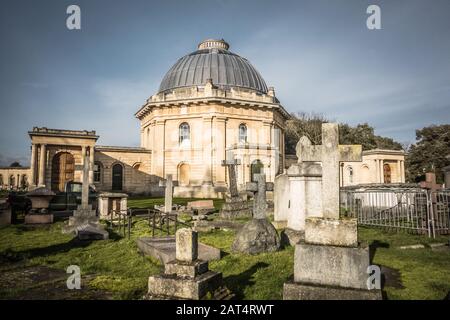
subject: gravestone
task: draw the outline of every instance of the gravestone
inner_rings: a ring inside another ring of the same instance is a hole
[[[290,206],[290,185],[289,178],[287,174],[281,174],[276,176],[274,180],[274,219],[273,223],[276,228],[283,228],[287,227],[288,215],[289,210]]]
[[[242,199],[239,195],[237,185],[236,169],[240,162],[237,158],[233,160],[222,160],[222,166],[228,167],[229,185],[229,189],[230,195],[225,197],[225,201],[221,209],[219,214],[221,218],[228,219],[233,219],[238,218],[247,217],[251,216],[251,211],[248,207],[247,202]]]
[[[370,259],[369,249],[367,245],[359,244],[357,240],[357,219],[340,219],[339,204],[339,162],[344,161],[362,161],[362,151],[360,145],[343,146],[338,144],[338,125],[333,123],[322,124],[322,145],[303,145],[301,152],[302,161],[321,161],[323,173],[322,188],[322,203],[323,217],[307,217],[305,221],[305,240],[295,246],[294,267],[294,277],[293,281],[285,283],[283,290],[283,299],[287,300],[358,299],[381,299],[381,290],[375,289],[369,290],[368,284]]]
[[[81,205],[74,211],[73,216],[69,217],[68,225],[63,230],[64,233],[74,233],[81,240],[104,240],[109,238],[109,234],[101,225],[95,211],[88,202],[89,196],[89,155],[86,155],[84,159],[83,170],[82,193]]]
[[[209,270],[207,261],[199,260],[197,256],[198,254],[198,238],[197,233],[187,228],[183,228],[176,231],[176,259],[165,264],[164,274],[156,276],[150,276],[148,282],[148,295],[150,299],[187,299],[198,300],[205,297],[209,293],[213,294],[222,284],[222,274],[214,272]]]
[[[247,190],[254,193],[253,219],[246,223],[237,233],[232,246],[232,251],[237,252],[251,254],[258,254],[264,252],[272,252],[277,251],[280,247],[280,238],[275,228],[268,220],[266,216],[267,203],[266,200],[266,190],[273,190],[273,183],[266,183],[266,178],[265,174],[254,174],[256,182],[247,183]]]
[[[442,189],[442,185],[436,183],[436,174],[433,172],[429,172],[425,174],[425,181],[420,182],[420,187],[428,190],[432,192],[434,192]]]
[[[98,197],[98,210],[100,217],[104,218],[106,219],[113,211],[114,213],[119,212],[124,213],[127,209],[127,202],[128,196],[126,193],[106,192],[101,192]]]
[[[159,186],[161,187],[165,187],[165,197],[164,195],[165,202],[164,206],[155,206],[155,208],[165,213],[171,213],[173,208],[173,184],[172,175],[168,173],[165,180],[160,180],[159,182]]]

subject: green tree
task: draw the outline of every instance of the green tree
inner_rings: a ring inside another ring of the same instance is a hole
[[[11,166],[9,167],[22,167],[22,166],[19,162],[15,161],[9,165]]]
[[[424,180],[424,176],[426,172],[435,172],[437,181],[438,183],[442,183],[444,179],[444,175],[442,171],[443,167],[450,164],[450,160],[446,158],[450,153],[450,124],[444,125],[434,125],[426,127],[416,131],[416,143],[410,146],[405,163],[407,171],[407,180],[410,182],[416,182]]]
[[[295,148],[298,141],[304,134],[306,136],[311,140],[313,144],[321,144],[321,127],[322,123],[329,122],[323,115],[315,114],[298,113],[296,114],[291,114],[292,118],[286,122],[285,145],[286,154],[295,154]],[[391,138],[374,135],[374,128],[367,123],[359,124],[355,127],[349,125],[344,123],[339,124],[340,142],[342,144],[361,144],[364,151],[378,148],[383,149],[400,150],[402,149],[402,145]]]

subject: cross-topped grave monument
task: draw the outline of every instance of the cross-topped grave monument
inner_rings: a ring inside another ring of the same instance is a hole
[[[425,174],[426,180],[421,182],[420,183],[421,188],[427,189],[431,191],[432,192],[442,189],[442,185],[436,183],[436,174],[433,172],[429,172]]]
[[[167,174],[165,180],[160,180],[159,182],[159,186],[161,187],[165,187],[165,202],[163,210],[164,213],[169,213],[172,211],[173,191],[173,183],[172,176],[171,174]]]
[[[273,190],[273,183],[266,183],[266,178],[265,174],[255,174],[254,178],[256,182],[247,183],[246,190],[254,193],[254,200],[253,219],[246,223],[238,232],[232,246],[232,250],[236,252],[255,254],[266,252],[272,252],[278,250],[280,246],[280,238],[274,226],[267,220],[266,215],[267,204],[266,199],[266,190]]]
[[[87,153],[83,160],[83,167],[82,196],[81,203],[76,210],[74,210],[73,216],[69,218],[68,226],[64,230],[65,233],[74,232],[79,239],[86,240],[108,239],[109,235],[100,224],[99,219],[96,214],[96,210],[93,210],[91,205],[89,203],[89,156]]]
[[[322,145],[312,145],[309,139],[300,139],[296,151],[299,162],[322,162],[322,203],[323,217],[328,218],[339,219],[339,184],[340,162],[362,161],[362,145],[339,145],[339,141],[338,124],[334,123],[324,123],[322,126]]]
[[[248,182],[246,185],[246,190],[253,193],[254,195],[253,214],[253,218],[258,219],[265,219],[266,217],[267,204],[266,197],[266,191],[273,191],[273,182],[266,182],[266,178],[265,174],[255,174],[254,176],[255,182]]]
[[[308,139],[302,139],[299,143],[297,150],[298,155],[302,162],[315,161],[322,163],[322,199],[323,217],[307,217],[305,221],[305,240],[295,245],[294,270],[294,281],[285,283],[283,293],[283,299],[317,300],[330,299],[381,299],[381,290],[371,290],[368,285],[370,258],[368,246],[359,244],[357,240],[357,219],[340,219],[339,212],[339,161],[362,161],[361,145],[338,145],[338,125],[334,123],[322,124],[322,145],[312,146]]]
[[[153,276],[149,277],[148,286],[148,294],[151,299],[169,298],[174,299],[192,299],[197,300],[202,298],[209,292],[214,293],[222,284],[222,274],[208,270],[208,262],[198,259],[198,238],[197,233],[187,228],[183,228],[176,231],[176,259],[165,264],[164,274],[157,276]]]
[[[229,189],[231,197],[237,197],[238,195],[237,181],[236,172],[237,166],[241,164],[240,160],[238,159],[234,159],[232,160],[223,160],[222,162],[222,166],[224,166],[228,168],[229,183]]]
[[[235,159],[231,160],[222,160],[222,166],[228,167],[229,184],[229,188],[230,196],[225,198],[225,203],[224,203],[220,212],[220,217],[227,219],[232,219],[236,218],[247,217],[251,214],[246,201],[243,200],[239,195],[237,184],[237,166],[241,164],[240,159]]]

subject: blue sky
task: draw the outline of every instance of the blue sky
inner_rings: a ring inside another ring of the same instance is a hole
[[[210,0],[170,1],[42,0],[38,1],[4,0],[0,10],[0,109],[0,165],[7,165],[15,159],[27,165],[29,158],[30,143],[27,133],[34,125],[55,128],[96,130],[100,137],[98,144],[133,146],[139,145],[139,126],[134,114],[149,96],[155,93],[165,73],[179,57],[195,50],[198,43],[205,38],[223,38],[230,43],[230,50],[247,58],[260,72],[269,86],[274,86],[278,97],[289,112],[319,112],[334,120],[354,124],[366,122],[375,127],[377,134],[392,137],[401,142],[414,142],[416,129],[433,124],[450,123],[450,0],[402,0],[380,1],[372,0],[256,1]],[[381,6],[382,30],[368,30],[366,26],[366,9],[371,3]],[[71,31],[66,28],[66,9],[71,3],[81,6],[81,31]]]

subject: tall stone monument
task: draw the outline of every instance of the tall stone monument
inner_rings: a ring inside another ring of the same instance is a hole
[[[333,123],[322,124],[322,145],[302,145],[301,150],[302,162],[321,162],[323,175],[321,186],[322,209],[323,217],[306,217],[305,222],[305,240],[296,245],[294,261],[294,277],[293,282],[284,283],[283,299],[287,300],[358,299],[381,299],[381,290],[375,289],[370,290],[368,285],[370,260],[369,247],[358,243],[357,234],[357,219],[340,219],[339,202],[339,166],[341,161],[361,161],[362,154],[361,145],[338,145],[338,125]]]
[[[155,208],[165,213],[171,213],[173,208],[173,183],[172,176],[171,174],[167,174],[165,180],[160,180],[159,182],[159,186],[165,188],[164,198],[165,204],[164,202],[164,206],[155,206]]]
[[[81,203],[69,219],[68,224],[63,230],[63,232],[68,233],[73,232],[80,240],[103,240],[109,238],[109,234],[100,224],[99,219],[96,214],[96,212],[88,202],[89,198],[89,155],[86,155],[83,161],[83,170],[82,193],[82,198]]]
[[[236,169],[237,165],[240,165],[240,161],[236,159],[231,160],[226,160],[222,161],[222,166],[228,167],[229,185],[229,189],[230,195],[225,197],[225,201],[219,214],[221,218],[227,219],[231,219],[243,217],[247,217],[251,216],[251,211],[248,207],[247,202],[242,199],[239,195],[237,185]]]
[[[176,259],[165,264],[164,274],[157,276],[150,276],[148,282],[148,292],[149,298],[154,299],[168,298],[175,299],[187,299],[198,300],[206,296],[208,292],[212,293],[222,285],[222,274],[208,270],[208,262],[198,259],[198,238],[197,233],[187,228],[183,228],[176,231]]]
[[[266,178],[265,174],[254,174],[256,182],[247,183],[246,190],[254,193],[253,215],[253,219],[246,223],[238,232],[232,246],[232,251],[251,254],[256,254],[264,252],[270,252],[277,251],[280,246],[280,238],[275,228],[268,220],[266,216],[267,205],[266,198],[266,190],[273,190],[273,183],[266,183]]]

